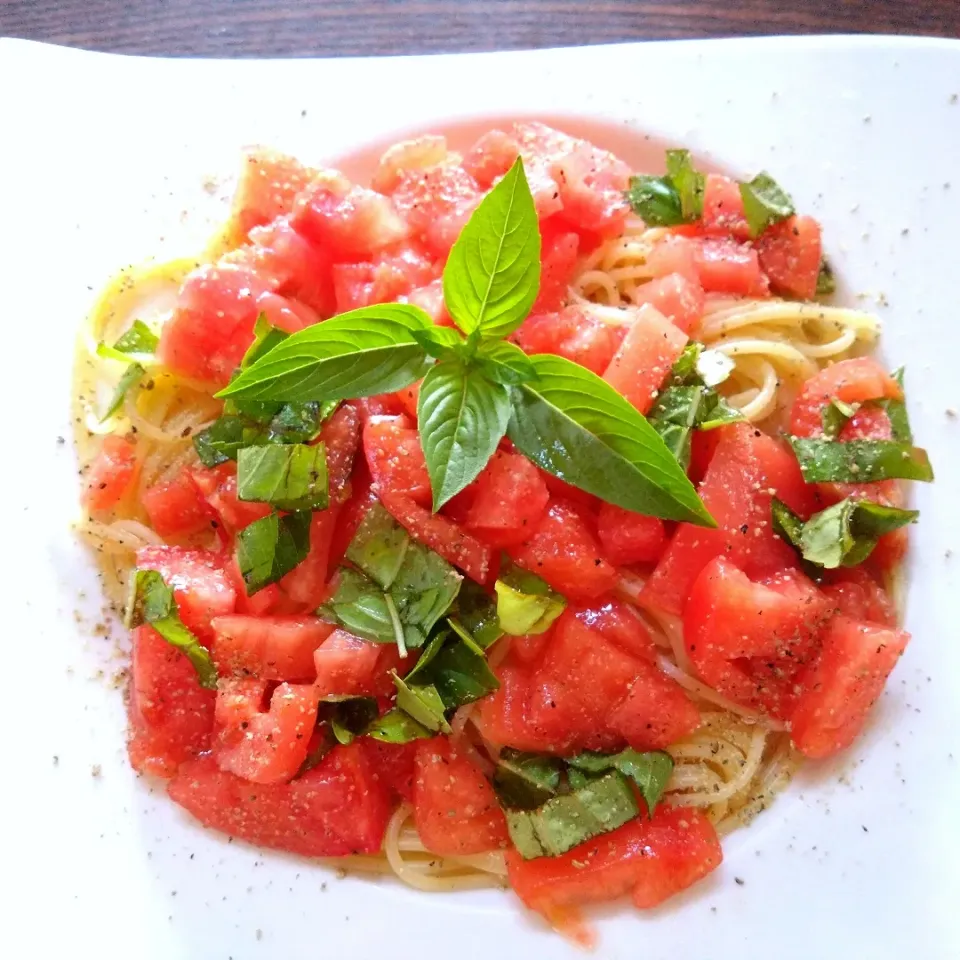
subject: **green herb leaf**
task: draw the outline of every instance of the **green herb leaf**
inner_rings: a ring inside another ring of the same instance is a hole
[[[771,501],[772,526],[773,532],[798,550],[800,550],[804,521],[785,504],[774,496]]]
[[[633,780],[639,789],[651,818],[672,775],[674,764],[672,757],[664,751],[639,752],[629,747],[617,754],[607,755],[590,752],[582,753],[566,761],[570,766],[592,774],[599,773],[614,769]]]
[[[109,404],[100,420],[100,424],[106,422],[120,409],[129,390],[139,384],[146,371],[144,367],[138,362],[133,362],[128,365],[117,384]]]
[[[433,493],[433,508],[435,512],[475,479],[486,465],[504,434],[510,417],[510,396],[506,386],[488,381],[480,370],[466,367],[458,360],[440,361],[428,372],[421,385],[418,404],[418,419],[422,445]]]
[[[840,442],[827,439],[790,437],[789,441],[798,460],[805,481],[809,483],[822,482],[860,483],[899,478],[930,482],[935,478],[926,451],[906,443],[882,440],[860,440]]]
[[[667,447],[685,470],[689,466],[693,433],[694,429],[709,430],[744,419],[741,413],[732,407],[714,390],[703,385],[669,387],[660,394],[649,414],[649,422],[661,437]]]
[[[369,508],[361,521],[346,551],[346,558],[354,564],[383,589],[388,589],[396,579],[403,564],[407,550],[413,542],[405,530],[381,504],[377,503]]]
[[[193,438],[194,447],[203,466],[213,467],[230,460],[235,460],[239,449],[252,441],[244,421],[240,416],[223,416],[206,428],[195,434]],[[253,437],[258,434],[254,430]]]
[[[322,509],[328,505],[328,482],[325,444],[319,443],[314,446],[298,444],[242,447],[238,452],[237,493],[239,500],[268,503],[278,510],[291,511]]]
[[[683,222],[690,222],[700,219],[703,214],[703,202],[705,183],[705,177],[693,167],[688,150],[666,150],[667,174],[678,194]]]
[[[831,267],[826,258],[822,258],[816,284],[815,295],[819,297],[832,295],[836,290],[836,281]]]
[[[415,684],[408,684],[394,672],[394,682],[397,688],[397,707],[410,716],[418,723],[429,730],[437,732],[450,733],[451,729],[445,717],[445,706],[436,688],[431,685]]]
[[[382,715],[367,728],[366,735],[382,742],[400,744],[408,743],[418,739],[428,739],[434,736],[435,732],[423,726],[406,713],[398,709],[393,709]]]
[[[566,600],[560,595],[550,590],[531,592],[525,592],[511,585],[502,578],[496,581],[495,588],[497,599],[497,616],[502,630],[509,635],[517,636],[545,633],[566,608]]]
[[[300,511],[283,516],[273,513],[250,524],[238,533],[236,544],[236,558],[248,595],[252,595],[264,587],[279,580],[303,561],[309,552],[311,516],[311,511]]]
[[[900,443],[913,444],[913,435],[906,406],[905,399],[898,400],[888,399],[879,402],[886,412],[890,421],[892,433],[892,439]],[[901,367],[893,373],[893,377],[903,391],[905,369]]]
[[[859,406],[848,404],[835,398],[822,409],[821,420],[824,437],[828,439],[836,439],[842,431],[847,422],[856,412]]]
[[[137,319],[111,347],[103,343],[98,344],[97,353],[101,357],[129,362],[132,356],[138,356],[144,358],[149,358],[153,356],[159,343],[159,337],[142,321]]]
[[[749,182],[740,184],[740,191],[745,215],[752,237],[757,237],[769,226],[792,216],[795,212],[792,200],[789,196],[767,172],[761,172]]]
[[[655,430],[635,408],[597,375],[566,359],[544,353],[530,357],[539,379],[513,388],[514,409],[507,434],[519,450],[542,469],[609,502],[639,513],[708,526],[715,524],[683,470]]]
[[[379,717],[378,701],[372,697],[352,697],[332,705],[329,716],[331,730],[337,742],[344,745],[352,743],[355,738],[363,734]]]
[[[339,406],[340,401],[335,400],[323,402],[309,401],[284,404],[268,423],[264,442],[285,444],[308,443],[314,440],[320,435],[323,424]]]
[[[382,304],[357,309],[303,329],[283,340],[236,377],[218,396],[241,396],[249,399],[295,401],[346,399],[399,390],[422,378],[431,362],[422,346],[414,339],[413,332],[431,327],[433,322],[422,310],[410,304]]]
[[[631,176],[626,197],[632,209],[644,222],[647,226],[672,226],[684,223],[682,203],[679,193],[669,176],[659,177],[648,175]]]
[[[483,341],[479,346],[473,362],[488,380],[505,385],[516,385],[536,378],[536,371],[528,356],[516,345],[505,340]]]
[[[137,569],[133,577],[125,621],[126,626],[131,629],[147,623],[170,645],[184,653],[196,671],[200,686],[209,689],[217,689],[217,672],[209,652],[192,632],[181,621],[173,592],[157,571]]]
[[[486,650],[504,634],[498,620],[496,604],[483,587],[468,579],[463,582],[457,599],[454,612],[457,620],[470,634],[479,649]]]
[[[430,683],[437,691],[446,709],[451,710],[483,698],[499,688],[499,682],[483,655],[471,649],[469,644],[458,637],[443,644],[420,673],[421,681]]]
[[[265,314],[261,313],[256,320],[254,328],[254,340],[244,355],[241,361],[241,369],[246,369],[290,336],[287,332],[273,326],[269,322]]]
[[[447,360],[458,357],[465,348],[465,342],[461,334],[458,330],[448,327],[434,326],[426,329],[410,331],[414,338],[430,356],[439,359]]]
[[[539,221],[520,157],[509,171],[481,202],[453,245],[443,275],[444,301],[451,316],[460,329],[469,334],[476,330],[485,338],[505,338],[522,323],[536,299],[540,280],[540,244]]]
[[[494,786],[501,803],[507,806],[528,810],[540,806],[558,794],[564,763],[558,758],[546,755],[527,753],[505,747],[500,753],[493,779]]]

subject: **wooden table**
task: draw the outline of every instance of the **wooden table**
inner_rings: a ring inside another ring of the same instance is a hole
[[[217,56],[333,56],[527,48],[634,40],[768,34],[876,32],[960,37],[960,0],[285,0],[0,0],[0,34],[110,51],[146,54]]]

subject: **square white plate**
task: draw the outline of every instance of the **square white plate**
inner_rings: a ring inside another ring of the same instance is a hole
[[[68,532],[78,496],[67,411],[73,335],[96,290],[116,268],[147,256],[196,250],[222,207],[208,187],[234,173],[241,145],[261,142],[327,162],[406,132],[525,113],[587,131],[640,165],[667,144],[689,146],[704,161],[748,175],[767,167],[825,227],[826,246],[848,300],[861,293],[885,320],[884,356],[907,366],[910,407],[919,441],[930,449],[940,481],[914,494],[923,516],[913,538],[907,623],[914,636],[863,739],[837,762],[809,767],[766,814],[725,843],[726,862],[711,878],[665,908],[643,916],[626,906],[602,912],[599,956],[606,958],[949,958],[960,954],[960,667],[957,479],[960,468],[960,423],[949,411],[960,406],[957,228],[960,208],[960,42],[868,38],[774,38],[379,60],[233,62],[131,59],[0,41],[0,199],[5,350],[0,401],[7,425],[0,493],[7,504],[0,564],[5,628],[3,844],[4,915],[0,954],[13,957],[91,956],[156,960],[454,955],[460,960],[577,955],[505,893],[425,895],[385,882],[343,879],[309,862],[229,842],[198,827],[126,765],[121,695],[110,680],[122,664],[111,640],[95,635],[102,605],[89,561]]]

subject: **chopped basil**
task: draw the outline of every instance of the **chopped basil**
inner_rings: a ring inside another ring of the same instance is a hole
[[[142,321],[138,319],[131,326],[111,347],[103,343],[98,344],[97,350],[98,356],[129,362],[132,355],[144,358],[149,358],[153,356],[159,343],[159,337]]]
[[[816,296],[828,296],[832,294],[836,291],[836,281],[831,267],[826,258],[822,258],[817,279],[815,292]]]
[[[842,431],[849,419],[853,417],[859,407],[858,403],[852,405],[835,398],[822,409],[821,419],[823,434],[827,439],[836,439]]]
[[[138,362],[131,362],[127,367],[118,382],[107,408],[101,418],[99,423],[104,423],[114,415],[120,408],[129,390],[139,384],[146,371],[144,367]]]
[[[677,191],[680,201],[681,213],[685,223],[700,219],[703,214],[703,205],[705,177],[693,167],[688,149],[666,151],[667,174]]]
[[[284,516],[274,513],[253,522],[238,533],[236,544],[236,558],[248,595],[252,595],[264,587],[279,580],[303,561],[309,553],[311,516],[311,511],[298,511]]]
[[[133,576],[125,621],[126,626],[131,629],[147,623],[169,644],[184,653],[196,671],[200,686],[209,689],[217,689],[217,672],[209,652],[192,632],[181,621],[173,592],[157,571],[137,569]]]
[[[406,713],[399,709],[392,709],[375,720],[365,731],[366,735],[382,742],[401,744],[407,743],[417,739],[427,739],[434,736],[435,732],[423,726]]]
[[[688,150],[670,150],[666,153],[667,175],[660,177],[645,175],[631,176],[626,197],[633,211],[639,215],[648,226],[671,226],[694,221],[701,217],[703,208],[704,176],[693,168]]]
[[[868,558],[881,536],[915,521],[919,515],[918,511],[900,509],[881,505],[870,501],[848,498],[814,515],[806,522],[801,521],[786,505],[775,498],[772,503],[774,529],[797,549],[806,562],[825,569],[856,566]]]
[[[751,181],[740,184],[740,192],[743,203],[745,217],[752,237],[757,237],[768,227],[793,215],[795,211],[791,198],[767,172],[760,172]]]
[[[394,682],[397,688],[397,707],[427,729],[437,732],[450,733],[451,729],[445,715],[445,706],[436,688],[430,684],[409,684],[394,672]]]
[[[298,444],[254,446],[238,449],[237,493],[239,500],[268,503],[278,510],[289,511],[324,509],[328,503],[328,482],[325,444],[319,443],[313,446]]]
[[[500,753],[493,780],[498,797],[506,806],[528,810],[538,807],[557,794],[560,787],[564,763],[557,757],[528,753],[505,747]]]
[[[827,439],[790,437],[789,441],[797,458],[805,481],[809,483],[822,482],[860,483],[899,478],[931,482],[935,477],[926,451],[902,442],[882,440],[858,440],[842,442]]]
[[[560,595],[548,590],[542,593],[525,593],[512,587],[502,579],[497,579],[495,586],[497,597],[497,614],[500,625],[505,633],[515,636],[544,633],[562,613],[566,605],[565,599]]]
[[[352,697],[331,705],[329,712],[329,720],[331,731],[337,742],[347,746],[358,736],[362,735],[379,718],[379,711],[376,699],[372,697]]]
[[[674,764],[672,757],[664,751],[639,752],[630,747],[617,754],[609,755],[587,752],[568,759],[567,763],[573,768],[592,774],[615,770],[632,780],[638,787],[647,807],[648,815],[652,816],[672,775]]]
[[[193,438],[194,447],[203,466],[212,467],[237,458],[237,453],[240,448],[253,442],[257,435],[255,431],[251,434],[243,419],[238,416],[223,416],[206,428],[196,433]]]
[[[271,325],[265,314],[261,313],[256,320],[254,328],[254,340],[241,360],[240,369],[245,370],[275,347],[287,339],[289,335],[284,331]]]
[[[888,399],[879,402],[886,412],[890,421],[893,440],[902,443],[913,444],[913,435],[906,406],[905,399]],[[893,373],[893,377],[903,391],[905,369],[902,367]]]
[[[485,650],[503,635],[497,615],[497,605],[483,587],[468,579],[464,581],[456,601],[454,614],[457,620],[470,634],[477,646]]]

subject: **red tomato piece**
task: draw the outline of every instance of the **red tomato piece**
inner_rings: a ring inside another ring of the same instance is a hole
[[[574,609],[575,616],[582,624],[599,633],[607,640],[619,649],[636,657],[653,661],[656,657],[656,646],[645,625],[633,608],[616,598],[605,598],[594,605]]]
[[[548,645],[553,631],[552,627],[543,633],[510,637],[510,658],[523,664],[528,664],[538,659]]]
[[[628,166],[612,154],[582,140],[576,142],[572,149],[557,157],[549,164],[549,171],[557,182],[564,218],[579,228],[605,236],[616,236],[621,232],[629,210],[625,196],[631,172]]]
[[[755,243],[761,268],[768,278],[774,291],[782,295],[809,300],[815,298],[822,257],[821,230],[819,223],[810,216],[792,216],[766,228]]]
[[[435,324],[442,326],[454,326],[446,308],[443,293],[442,279],[438,278],[425,285],[412,290],[408,294],[398,297],[398,302],[405,302],[419,307],[429,315]]]
[[[722,862],[722,853],[718,837],[710,821],[694,809],[668,806],[659,807],[652,819],[639,817],[610,832],[588,841],[560,856],[524,860],[514,849],[507,853],[508,877],[512,887],[527,906],[553,920],[564,907],[615,899],[630,891],[637,907],[654,907],[708,874]]]
[[[234,612],[236,601],[236,592],[231,579],[225,568],[225,556],[209,551],[162,545],[140,547],[136,556],[138,569],[157,571],[173,592],[180,616],[185,625],[207,646],[213,635],[211,621],[216,617]]]
[[[133,631],[128,710],[130,729],[128,752],[131,764],[138,771],[168,778],[174,774],[178,765],[207,749],[213,725],[215,693],[199,686],[195,669],[185,655],[169,644],[149,626],[140,626]]]
[[[872,623],[860,622],[841,615],[831,618],[821,635],[822,651],[818,660],[796,680],[802,689],[792,719],[792,740],[797,749],[809,757],[821,758],[842,750],[853,742],[863,727],[870,708],[879,696],[885,683],[910,639],[907,632]]]
[[[753,247],[730,240],[709,237],[694,242],[693,250],[700,283],[706,292],[726,293],[750,297],[768,297],[770,285],[761,270],[757,252]]]
[[[576,507],[569,503],[554,501],[538,523],[530,532],[527,540],[509,549],[510,558],[520,566],[540,576],[554,589],[573,600],[592,600],[612,590],[616,583],[616,572],[604,555],[593,533]]]
[[[564,357],[601,375],[607,368],[623,338],[625,330],[606,323],[590,315],[589,308],[578,305],[570,305],[558,313],[531,315],[516,332],[515,337],[518,344],[528,353],[553,353]]]
[[[251,709],[238,725],[220,728],[214,754],[221,769],[258,784],[286,783],[295,775],[307,757],[310,735],[315,725],[319,697],[312,684],[281,683],[272,693],[268,712]],[[220,680],[218,696],[234,697],[231,686],[235,681]],[[263,691],[254,689],[254,702],[257,707]],[[217,720],[222,718],[224,711],[217,709]],[[232,707],[235,716],[238,708]]]
[[[695,241],[687,237],[670,233],[656,243],[647,258],[647,266],[654,278],[663,278],[676,274],[681,276],[702,289],[697,261],[697,249]]]
[[[656,396],[687,343],[686,334],[650,305],[645,305],[639,308],[622,344],[603,375],[604,379],[642,413],[646,413],[652,405]]]
[[[377,644],[355,636],[344,630],[332,629],[313,654],[313,663],[316,676],[315,686],[319,696],[355,696],[371,694],[381,653],[384,648]]]
[[[532,314],[543,313],[561,310],[568,298],[570,285],[576,273],[580,241],[577,233],[564,231],[562,227],[555,227],[548,221],[541,225],[541,271],[539,292],[531,311]]]
[[[141,503],[154,530],[165,538],[190,535],[210,526],[215,514],[201,492],[189,471],[183,470],[169,480],[161,481],[147,488],[141,496]]]
[[[771,497],[775,495],[805,519],[819,507],[813,489],[804,483],[796,458],[786,445],[746,424],[736,424],[713,431],[722,434],[699,490],[700,496],[718,524],[718,529],[707,529],[683,523],[679,524],[653,574],[643,589],[642,598],[645,604],[674,615],[680,614],[693,582],[707,563],[716,556],[725,555],[751,577],[762,577],[796,566],[796,552],[773,533],[771,522]]]
[[[851,619],[876,623],[888,627],[896,626],[897,619],[895,607],[884,589],[864,567],[840,568],[829,572],[829,582],[820,588],[830,601],[833,610]]]
[[[702,230],[711,235],[732,237],[737,240],[745,241],[750,239],[750,228],[746,220],[740,187],[737,181],[725,176],[716,174],[708,174],[705,179],[702,222]]]
[[[691,440],[691,456],[688,476],[695,485],[699,485],[705,477],[709,465],[722,437],[722,431],[716,429],[705,431],[698,430],[693,432]]]
[[[122,499],[131,485],[136,473],[136,446],[124,437],[110,434],[106,436],[98,453],[87,469],[81,501],[84,508],[91,513],[100,514],[113,509]]]
[[[376,779],[387,787],[393,795],[412,803],[414,798],[414,787],[416,776],[415,762],[419,741],[415,741],[405,744],[395,744],[382,742],[370,737],[364,737],[359,741],[365,753]]]
[[[398,401],[402,406],[404,411],[413,423],[417,423],[420,386],[423,381],[419,381],[400,391],[397,391],[395,395]]]
[[[445,138],[437,135],[426,135],[410,140],[402,141],[389,147],[381,157],[371,181],[372,188],[382,193],[389,194],[397,188],[406,173],[433,168],[445,162],[449,155]]]
[[[269,504],[239,500],[237,492],[236,463],[226,463],[214,468],[193,468],[191,472],[192,479],[228,533],[236,533],[255,521],[269,515],[271,511]]]
[[[409,230],[390,198],[352,183],[337,171],[323,171],[299,194],[295,202],[291,222],[295,229],[313,243],[323,248],[335,262],[368,256],[385,247],[405,239]]]
[[[333,625],[312,616],[300,616],[296,617],[227,615],[215,619],[212,624],[215,635],[213,652],[219,676],[254,677],[267,680],[313,680],[315,675],[314,652],[334,630]]]
[[[333,268],[333,280],[337,312],[342,312],[374,304],[393,302],[400,296],[406,294],[431,282],[437,277],[437,269],[428,253],[419,243],[406,242],[379,252],[372,262],[346,263],[336,264]]]
[[[864,406],[857,410],[840,431],[838,439],[844,442],[865,439],[892,439],[892,428],[890,419],[886,411],[881,408],[873,406]]]
[[[426,507],[432,505],[432,490],[418,431],[410,426],[405,417],[385,417],[369,419],[363,428],[363,446],[369,468],[379,487],[397,495],[410,498],[419,505]]]
[[[268,585],[252,595],[248,595],[235,555],[232,555],[226,565],[226,570],[228,574],[236,592],[236,613],[256,617],[286,612],[286,598],[276,583]]]
[[[606,554],[612,563],[617,566],[638,563],[654,563],[660,558],[667,544],[666,526],[660,518],[642,515],[608,503],[602,503],[598,518],[598,536]]]
[[[297,608],[307,611],[313,611],[330,597],[331,591],[328,583],[332,542],[341,509],[339,504],[335,503],[324,510],[314,512],[311,518],[310,535],[310,547],[307,557],[279,581],[280,590]]]
[[[344,856],[352,854],[380,852],[386,825],[392,811],[388,789],[379,782],[359,742],[346,746],[338,746],[315,767],[290,783],[265,785],[252,789],[247,781],[219,769],[211,756],[183,764],[167,788],[171,798],[206,825],[252,844],[279,849],[306,856]]]
[[[497,451],[477,479],[475,495],[465,524],[468,529],[493,546],[504,547],[519,543],[537,523],[545,510],[550,497],[549,492],[536,466],[520,454]]]
[[[703,289],[698,282],[691,280],[678,272],[650,281],[638,287],[634,295],[634,302],[638,305],[648,304],[669,320],[684,333],[688,334],[703,316],[705,299]]]
[[[439,737],[419,743],[415,760],[414,803],[414,818],[420,839],[427,849],[442,856],[466,855],[501,849],[508,845],[506,820],[490,783],[466,755],[458,754],[448,739]]]

